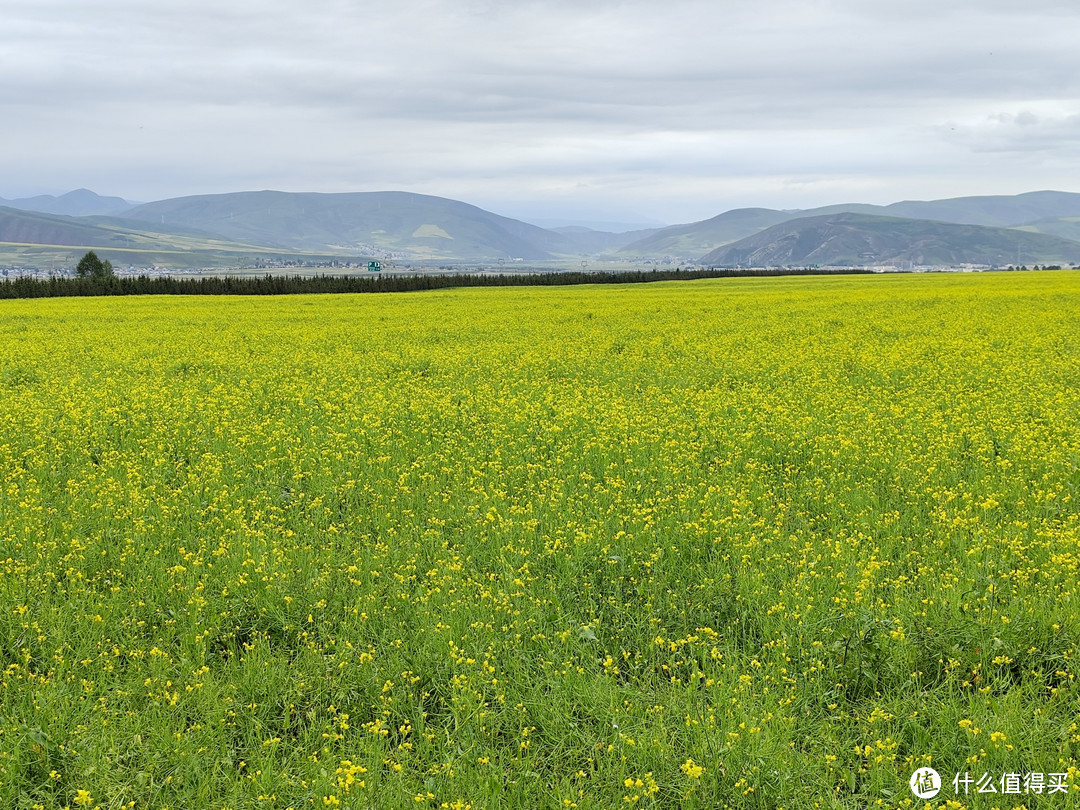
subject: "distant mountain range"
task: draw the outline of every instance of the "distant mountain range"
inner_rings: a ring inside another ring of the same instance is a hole
[[[249,245],[177,226],[147,227],[146,223],[118,218],[97,216],[75,217],[0,207],[0,265],[32,266],[41,268],[72,267],[82,251],[93,249],[120,266],[225,267],[278,258],[278,252],[258,245]]]
[[[512,259],[543,260],[581,252],[573,233],[559,233],[495,214],[468,204],[438,197],[401,192],[377,192],[342,194],[288,193],[265,191],[179,198],[141,205],[126,212],[125,218],[153,223],[174,223],[237,240],[295,251],[337,251],[356,254],[383,253],[419,260]]]
[[[661,229],[647,238],[631,243],[619,251],[620,255],[649,257],[665,255],[681,258],[697,258],[724,245],[728,245],[783,222],[819,216],[846,213],[994,227],[1015,228],[1077,240],[1080,236],[1080,194],[1051,191],[1042,191],[1010,196],[980,196],[931,201],[909,201],[883,206],[856,203],[793,211],[754,208],[733,210],[702,222]]]
[[[662,228],[620,249],[619,253],[628,257],[653,257],[671,256],[683,258],[695,258],[719,246],[728,244],[799,215],[795,213],[758,208],[747,208],[729,211],[701,222]]]
[[[132,208],[134,204],[118,197],[102,197],[87,189],[79,189],[59,196],[44,195],[12,200],[0,199],[0,206],[44,213],[74,216],[117,215]]]
[[[874,265],[919,266],[975,264],[992,266],[1080,262],[1080,243],[1048,235],[1013,229],[851,213],[838,213],[789,220],[731,244],[718,248],[701,258],[701,263],[713,266],[741,266]]]
[[[618,234],[579,227],[542,228],[455,200],[403,192],[371,192],[340,194],[292,193],[268,191],[194,196],[137,204],[82,189],[62,195],[0,201],[0,264],[50,251],[50,256],[64,256],[63,250],[97,249],[120,265],[158,263],[170,266],[212,266],[270,257],[306,262],[317,257],[391,257],[407,262],[569,261],[595,256],[630,261],[666,258],[683,263],[728,264],[1007,264],[1068,263],[1080,260],[1080,194],[1046,191],[1018,195],[901,202],[886,207],[854,203],[800,211],[753,208],[731,210],[701,222]]]

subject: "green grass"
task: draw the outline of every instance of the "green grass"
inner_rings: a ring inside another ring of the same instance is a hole
[[[945,776],[942,796],[969,807],[1075,807],[1074,795],[952,796],[953,773],[1068,773],[1075,784],[1080,713],[1076,680],[1080,484],[1080,274],[747,279],[627,286],[455,290],[381,296],[65,299],[0,303],[0,807],[918,807],[906,784],[915,767],[931,764]]]

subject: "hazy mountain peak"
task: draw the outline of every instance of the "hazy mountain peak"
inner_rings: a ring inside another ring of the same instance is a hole
[[[798,211],[751,208],[733,209],[696,223],[625,233],[592,230],[578,223],[552,230],[500,215],[461,201],[403,191],[339,193],[295,193],[270,190],[188,196],[129,207],[127,201],[81,188],[56,197],[45,195],[5,203],[22,211],[5,211],[1,223],[7,242],[136,250],[138,246],[173,251],[172,263],[205,261],[194,253],[257,251],[292,255],[383,256],[410,262],[476,262],[513,259],[563,261],[617,253],[629,260],[666,258],[687,262],[786,222],[826,218],[838,245],[852,243],[843,260],[881,263],[885,257],[904,255],[903,240],[920,233],[928,263],[999,263],[1020,249],[1021,263],[1046,263],[1056,258],[1071,260],[1080,238],[1080,194],[1042,191],[1012,196],[966,197],[932,201],[906,201],[886,206],[852,203]],[[937,226],[946,223],[1012,228],[996,235],[947,233]],[[779,253],[755,254],[774,263],[801,263],[794,253],[784,262]],[[807,263],[827,263],[830,259],[806,255]],[[885,234],[884,218],[891,218],[893,234]],[[873,222],[865,224],[852,214],[869,215]],[[808,245],[816,236],[803,228]],[[866,247],[855,251],[859,238]]]
[[[1080,261],[1080,243],[1050,235],[1006,228],[847,212],[793,218],[710,252],[700,259],[701,263],[716,266],[791,266],[824,265],[861,266],[869,265],[920,266],[972,264],[998,266],[1010,264],[1065,263]]]
[[[48,195],[38,195],[33,197],[10,200],[0,200],[0,204],[13,208],[29,211],[70,216],[118,215],[133,207],[133,204],[119,197],[103,197],[88,189],[80,188],[58,196]]]

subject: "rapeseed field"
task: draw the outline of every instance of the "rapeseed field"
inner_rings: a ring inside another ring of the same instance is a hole
[[[377,296],[76,299],[1,302],[0,314],[0,807],[7,808],[788,808],[924,807],[908,781],[922,767],[940,772],[935,807],[1076,807],[1080,783],[1080,574],[1080,273],[1049,273],[731,280],[606,287],[478,289]]]

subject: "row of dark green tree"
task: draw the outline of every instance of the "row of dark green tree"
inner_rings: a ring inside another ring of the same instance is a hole
[[[270,295],[340,293],[404,292],[463,287],[550,286],[589,284],[617,284],[712,278],[763,276],[846,274],[870,272],[859,268],[826,271],[815,268],[738,270],[734,269],[681,269],[610,272],[549,272],[514,274],[449,274],[280,276],[174,278],[166,276],[116,276],[111,264],[90,252],[78,264],[75,277],[55,277],[47,279],[21,277],[0,282],[0,299],[75,296],[132,295]]]

